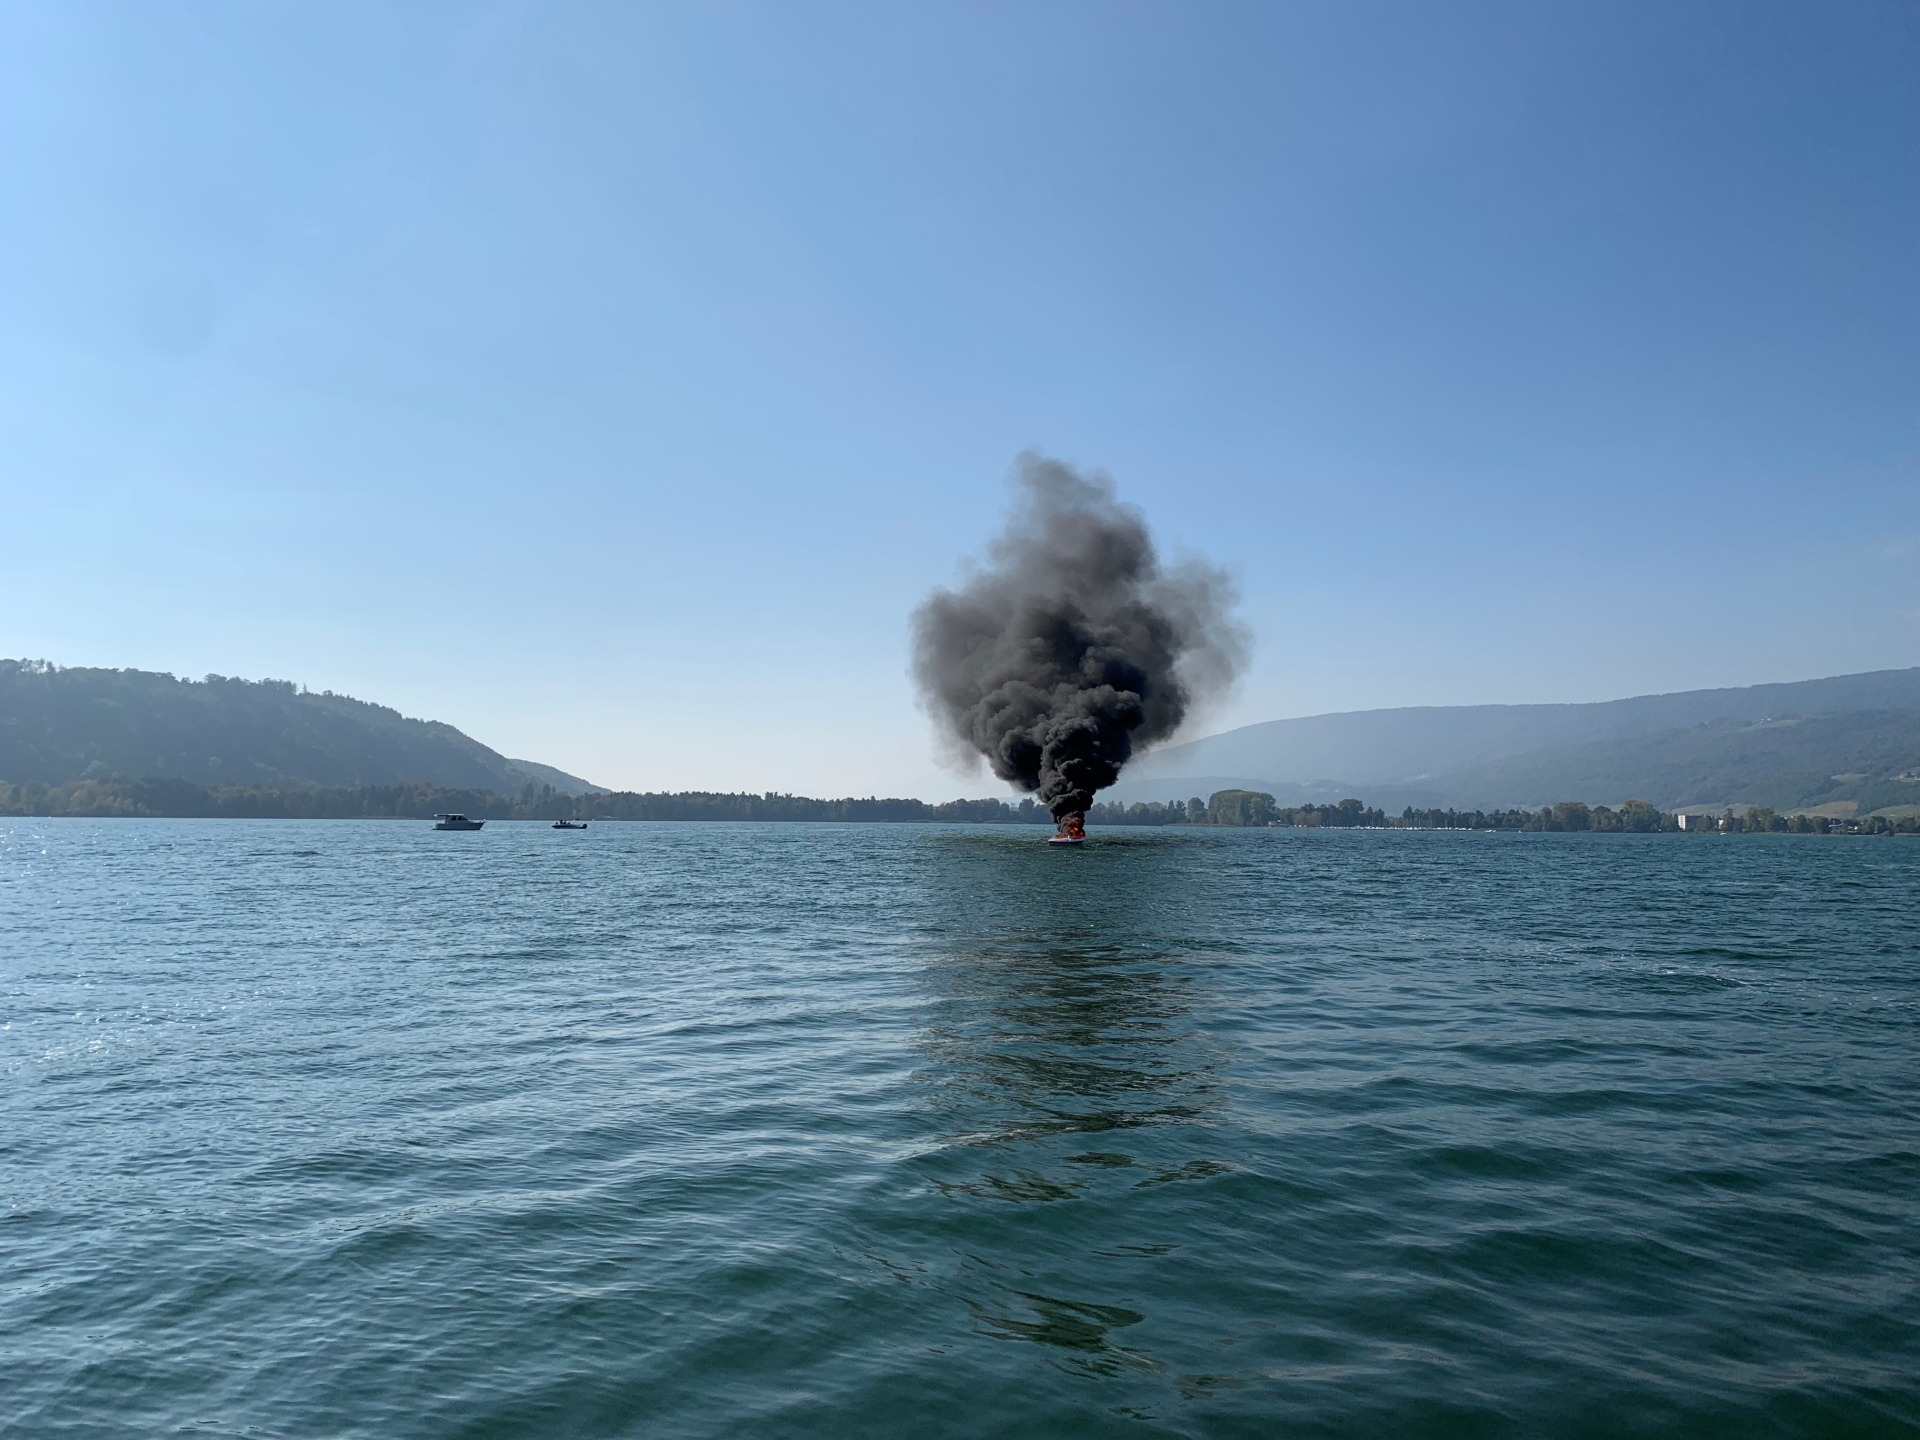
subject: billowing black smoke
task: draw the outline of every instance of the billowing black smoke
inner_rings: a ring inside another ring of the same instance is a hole
[[[1014,511],[989,548],[989,563],[957,591],[936,590],[914,614],[914,673],[927,707],[950,736],[986,758],[997,776],[1036,793],[1057,818],[1087,810],[1096,791],[1112,784],[1136,748],[1171,736],[1194,704],[1229,684],[1246,651],[1245,633],[1226,616],[1235,594],[1225,574],[1198,561],[1163,569],[1141,511],[1117,501],[1110,480],[1028,452],[1016,462]]]

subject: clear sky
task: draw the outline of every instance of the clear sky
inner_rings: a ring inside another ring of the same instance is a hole
[[[905,673],[907,612],[994,528],[1012,456],[1030,446],[1110,473],[1174,551],[1203,551],[1238,576],[1258,653],[1239,695],[1201,730],[1302,713],[1414,703],[1575,700],[1920,664],[1920,7],[1907,0],[1802,3],[692,5],[151,3],[0,6],[0,654],[83,664],[289,678],[452,722],[493,746],[616,785],[944,795],[999,787],[940,776]]]

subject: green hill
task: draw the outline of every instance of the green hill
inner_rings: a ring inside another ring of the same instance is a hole
[[[530,783],[578,794],[600,789],[548,766],[511,760],[445,723],[408,718],[389,708],[276,680],[251,681],[212,676],[198,682],[146,671],[55,667],[42,662],[0,660],[0,783],[56,785],[83,778],[178,778],[199,784],[285,788],[390,785],[411,782],[513,793]]]

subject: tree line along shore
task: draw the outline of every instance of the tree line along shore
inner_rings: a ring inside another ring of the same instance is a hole
[[[785,794],[604,792],[580,795],[529,785],[516,794],[418,784],[352,787],[279,788],[201,785],[178,779],[85,779],[58,785],[0,783],[0,816],[301,819],[428,818],[448,812],[501,820],[721,821],[1052,824],[1052,816],[1031,798],[959,800],[936,804],[902,798],[819,799]],[[1684,815],[1631,799],[1617,808],[1573,802],[1493,811],[1409,808],[1394,816],[1354,798],[1323,805],[1283,806],[1263,791],[1227,790],[1172,803],[1095,804],[1086,815],[1088,825],[1426,829],[1625,833],[1718,832],[1920,834],[1920,816],[1869,816],[1858,820],[1784,814],[1758,806],[1714,815]]]
[[[1088,812],[1088,824],[1322,827],[1624,833],[1861,833],[1920,834],[1920,815],[1837,818],[1807,814],[1782,814],[1769,807],[1725,807],[1720,814],[1666,812],[1643,800],[1626,800],[1618,808],[1567,801],[1532,809],[1476,810],[1407,808],[1394,816],[1354,798],[1327,805],[1280,806],[1265,792],[1231,790],[1214,793],[1209,799],[1166,804],[1098,805]]]

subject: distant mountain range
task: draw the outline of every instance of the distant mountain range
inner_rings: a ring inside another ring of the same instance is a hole
[[[0,660],[0,783],[56,785],[83,778],[180,778],[199,784],[287,788],[386,785],[412,782],[513,794],[532,783],[569,794],[602,793],[602,788],[547,765],[506,757],[445,723],[408,718],[389,708],[276,680],[250,681],[212,676],[197,682],[145,671],[55,667],[37,662]]]
[[[1756,804],[1788,809],[1830,805],[1861,810],[1920,802],[1920,667],[1799,682],[1638,697],[1594,704],[1425,707],[1340,713],[1257,724],[1150,754],[1132,766],[1108,796],[1124,802],[1181,798],[1223,788],[1261,789],[1294,804],[1353,795],[1385,807],[1528,808],[1564,800],[1611,804],[1636,797],[1666,808]]]
[[[1612,805],[1637,797],[1664,809],[1754,805],[1863,814],[1885,807],[1920,805],[1920,667],[1793,683],[1639,697],[1595,704],[1422,707],[1332,714],[1253,725],[1142,756],[1102,800],[1182,800],[1232,788],[1268,791],[1284,804],[1323,803],[1353,796],[1385,808],[1529,809],[1567,799]],[[57,667],[38,662],[0,660],[0,784],[58,785],[81,779],[181,779],[200,785],[289,789],[422,784],[511,795],[545,785],[569,795],[606,793],[603,788],[550,766],[506,757],[444,723],[408,718],[389,708],[280,681],[184,680],[154,672]]]

